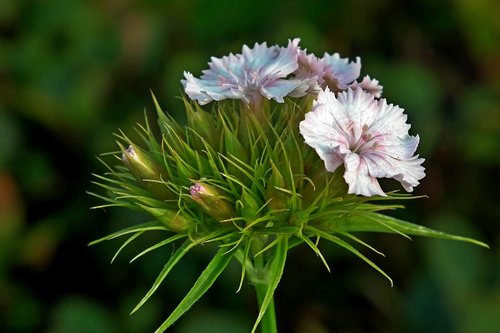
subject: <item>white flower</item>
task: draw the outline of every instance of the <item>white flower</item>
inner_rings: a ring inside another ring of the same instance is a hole
[[[265,42],[261,44],[256,43],[252,49],[244,45],[241,54],[225,56],[221,58],[212,57],[208,70],[204,70],[200,79],[196,78],[189,72],[183,73],[186,79],[181,81],[185,89],[186,94],[192,99],[197,100],[201,105],[206,104],[214,100],[219,101],[225,99],[240,99],[247,103],[253,103],[258,105],[261,98],[273,99],[280,103],[284,102],[283,98],[293,91],[296,96],[298,91],[305,90],[300,88],[304,83],[300,80],[287,80],[286,78],[297,69],[298,45],[300,39],[294,39],[285,47],[273,46],[269,48]]]
[[[409,136],[408,131],[411,126],[406,123],[407,117],[401,108],[392,104],[387,104],[386,99],[376,100],[373,94],[364,92],[360,87],[355,90],[349,88],[344,92],[340,92],[337,96],[327,88],[319,93],[311,111],[305,115],[305,119],[300,124],[300,131],[308,145],[314,148],[324,162],[327,170],[333,172],[343,164],[345,168],[344,178],[349,186],[349,193],[367,196],[377,195],[386,196],[378,182],[377,178],[393,178],[399,181],[407,192],[411,192],[424,176],[424,168],[420,165],[425,161],[414,154],[419,142],[419,136]]]

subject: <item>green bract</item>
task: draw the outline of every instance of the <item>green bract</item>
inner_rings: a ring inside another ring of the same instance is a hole
[[[371,266],[391,281],[388,275],[358,249],[365,248],[380,253],[354,235],[360,232],[379,232],[394,233],[409,237],[415,235],[469,242],[482,246],[487,245],[472,239],[446,234],[384,215],[380,212],[403,207],[393,203],[413,197],[389,192],[387,197],[362,197],[348,193],[341,167],[333,173],[327,173],[323,162],[312,148],[304,144],[297,125],[311,108],[313,96],[306,96],[301,99],[287,100],[281,104],[266,100],[258,109],[250,110],[247,105],[229,100],[216,103],[207,111],[185,100],[187,126],[182,126],[162,111],[154,97],[162,141],[157,140],[148,125],[138,127],[143,142],[131,142],[124,134],[118,135],[121,150],[115,157],[127,163],[109,167],[106,176],[95,175],[97,184],[105,190],[106,194],[92,194],[108,202],[103,206],[119,206],[141,211],[151,217],[151,222],[125,229],[91,243],[93,244],[125,235],[129,237],[118,251],[147,231],[165,231],[165,239],[139,253],[133,260],[161,246],[174,242],[181,244],[165,265],[151,288],[132,312],[140,308],[151,296],[178,262],[195,246],[211,242],[218,244],[218,250],[190,291],[156,332],[163,332],[193,305],[209,289],[231,260],[237,260],[242,266],[241,284],[245,279],[256,286],[260,309],[253,331],[260,323],[264,332],[275,332],[273,296],[284,270],[288,250],[298,245],[308,247],[329,267],[318,246],[321,241],[333,243],[347,250]]]

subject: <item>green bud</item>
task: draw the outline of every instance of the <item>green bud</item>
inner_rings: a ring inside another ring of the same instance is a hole
[[[212,116],[206,111],[199,107],[197,103],[195,103],[195,110],[192,106],[185,98],[184,101],[186,111],[186,115],[189,127],[206,140],[210,146],[214,147],[218,144],[219,136],[217,130],[215,126],[215,121]],[[205,148],[198,141],[199,149]],[[196,136],[194,139],[197,140]]]
[[[270,200],[268,206],[270,209],[277,210],[287,209],[288,198],[289,196],[278,188],[285,188],[285,181],[282,175],[279,170],[274,163],[271,162],[272,166],[272,173],[268,181],[266,193],[267,200]]]
[[[240,200],[242,205],[241,210],[241,216],[249,221],[253,221],[252,220],[257,218],[258,216],[258,211],[260,210],[261,206],[254,196],[251,195],[247,190],[243,189],[242,194]]]
[[[195,182],[190,188],[190,194],[192,199],[209,215],[219,221],[227,220],[236,216],[233,205],[228,201],[224,195],[224,192],[217,188],[208,184],[199,182]]]
[[[162,200],[175,199],[176,195],[167,187],[163,184],[156,182],[157,181],[162,181],[166,173],[152,157],[134,144],[130,144],[127,149],[123,150],[122,157],[123,162],[128,168],[134,177],[150,192],[157,198]]]
[[[140,205],[141,208],[153,216],[165,225],[171,231],[179,233],[186,232],[194,223],[193,221],[186,218],[180,214],[180,212],[168,209],[156,208]]]
[[[248,163],[249,159],[247,154],[245,148],[239,140],[233,131],[227,127],[224,127],[224,143],[226,155],[233,155],[241,161]]]

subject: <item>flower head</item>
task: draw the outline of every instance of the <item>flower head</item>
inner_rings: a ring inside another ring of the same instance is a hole
[[[203,105],[215,100],[218,101],[226,99],[239,99],[247,103],[258,103],[261,98],[273,99],[280,103],[284,101],[283,98],[301,86],[302,82],[298,80],[289,80],[285,78],[297,69],[297,54],[299,38],[288,42],[288,47],[271,46],[269,48],[265,42],[261,44],[256,43],[252,49],[244,45],[241,54],[225,56],[221,58],[212,57],[208,70],[204,70],[200,79],[196,78],[189,72],[184,73],[185,78],[182,83],[188,96]]]
[[[332,55],[325,53],[321,60],[312,53],[308,54],[305,50],[298,49],[298,67],[294,73],[296,78],[308,83],[307,93],[317,93],[322,89],[327,87],[331,90],[336,92],[344,90],[348,88],[355,89],[360,86],[364,91],[372,93],[377,98],[381,97],[383,87],[380,85],[378,80],[365,76],[361,82],[355,81],[360,76],[361,62],[359,57],[356,58],[356,62],[351,62],[346,58],[341,58],[337,52]]]
[[[353,90],[349,88],[346,92],[341,92],[337,96],[327,88],[325,91],[320,92],[311,112],[307,113],[304,120],[300,123],[300,131],[304,138],[306,143],[315,149],[325,164],[327,170],[333,172],[343,164],[345,168],[344,178],[349,186],[349,193],[358,194],[366,196],[377,195],[386,196],[376,178],[393,178],[399,181],[407,191],[411,192],[424,176],[424,169],[421,165],[424,160],[413,155],[419,143],[419,136],[410,136],[408,132],[410,125],[406,124],[406,116],[401,108],[387,103],[385,99],[376,100],[373,94],[367,93],[360,88]]]

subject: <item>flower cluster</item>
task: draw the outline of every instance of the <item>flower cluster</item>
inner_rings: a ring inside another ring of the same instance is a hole
[[[296,38],[288,43],[287,47],[273,46],[269,48],[265,42],[261,44],[256,43],[252,49],[244,45],[241,54],[230,54],[221,58],[212,57],[208,70],[204,70],[202,76],[198,79],[189,72],[184,73],[185,78],[182,83],[188,96],[203,105],[213,101],[220,101],[226,99],[239,99],[248,104],[259,105],[262,98],[272,99],[280,103],[284,103],[284,96],[301,97],[309,93],[316,93],[321,89],[328,87],[333,91],[337,91],[359,87],[379,97],[382,92],[382,86],[375,80],[366,75],[361,82],[356,81],[360,75],[361,65],[360,57],[356,58],[356,62],[351,62],[346,58],[341,58],[337,52],[332,55],[325,53],[321,60],[313,54],[309,54],[298,46],[300,40]]]
[[[145,233],[152,231],[166,232],[167,237],[138,253],[132,261],[162,246],[179,243],[147,293],[132,312],[136,311],[149,299],[180,260],[195,246],[211,243],[215,245],[215,254],[188,293],[156,332],[164,332],[206,292],[233,259],[241,265],[240,289],[245,279],[255,287],[260,310],[252,332],[261,327],[263,333],[277,333],[273,302],[273,296],[283,273],[289,249],[300,245],[308,247],[330,268],[319,247],[320,240],[339,246],[364,261],[391,281],[388,275],[358,249],[356,245],[382,254],[354,235],[359,232],[388,232],[406,236],[415,235],[464,241],[486,246],[481,242],[436,231],[384,215],[380,211],[402,207],[387,203],[386,199],[398,200],[409,199],[410,195],[382,191],[377,178],[393,178],[400,182],[406,191],[411,191],[424,176],[423,160],[415,154],[420,137],[409,135],[410,126],[402,109],[381,98],[382,89],[378,81],[367,76],[358,82],[361,69],[360,57],[353,61],[326,53],[321,59],[299,48],[299,39],[294,39],[285,47],[256,44],[251,48],[244,46],[241,54],[212,59],[200,79],[187,72],[182,82],[187,96],[184,100],[187,125],[182,125],[162,111],[153,95],[161,136],[160,143],[147,122],[137,130],[143,143],[139,146],[122,133],[117,135],[120,151],[113,155],[121,162],[116,166],[106,165],[108,173],[96,176],[95,183],[106,191],[106,195],[91,193],[106,202],[102,207],[117,206],[145,213],[152,221],[126,228],[92,243],[129,235],[113,259],[126,246]],[[214,101],[209,111],[202,106]]]
[[[313,108],[300,124],[300,131],[308,145],[315,149],[325,164],[327,171],[334,172],[341,164],[345,166],[344,180],[349,184],[349,193],[367,196],[377,195],[386,196],[375,178],[393,178],[399,181],[407,191],[411,192],[425,175],[421,165],[424,160],[414,155],[420,138],[408,135],[409,126],[401,108],[387,103],[385,99],[377,100],[382,95],[382,87],[377,80],[366,76],[360,82],[356,81],[360,75],[361,61],[358,56],[354,63],[336,53],[332,55],[325,53],[321,59],[299,48],[299,39],[294,39],[285,47],[273,46],[268,48],[266,43],[257,44],[251,49],[245,45],[241,54],[225,56],[221,58],[212,57],[208,70],[204,70],[200,80],[188,72],[184,73],[186,80],[182,81],[187,95],[202,105],[214,100],[239,99],[256,108],[260,107],[262,98],[272,99],[280,103],[284,103],[284,96],[301,97],[309,93],[318,96]]]

